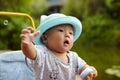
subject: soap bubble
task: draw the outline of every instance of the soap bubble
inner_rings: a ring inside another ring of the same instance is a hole
[[[4,25],[8,25],[8,20],[4,20]]]

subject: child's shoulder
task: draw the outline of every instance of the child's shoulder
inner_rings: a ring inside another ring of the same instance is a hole
[[[46,46],[36,45],[35,46],[36,50],[45,51],[46,51]]]
[[[35,45],[35,48],[45,48],[45,46],[37,45]]]
[[[78,57],[78,56],[77,52],[71,51],[69,51],[68,54],[70,56]]]

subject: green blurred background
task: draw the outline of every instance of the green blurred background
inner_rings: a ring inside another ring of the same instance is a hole
[[[120,0],[0,0],[0,11],[13,12],[17,12],[26,13],[33,17],[36,27],[41,23],[39,23],[40,19],[40,16],[44,14],[47,15],[58,12],[59,13],[64,13],[64,14],[77,17],[82,23],[83,29],[82,33],[80,37],[75,43],[74,48],[73,46],[72,50],[77,52],[81,58],[82,57],[88,64],[95,66],[98,71],[98,77],[94,80],[119,80],[120,78],[120,29]],[[19,50],[20,48],[20,38],[19,38],[21,30],[22,29],[26,27],[31,26],[29,20],[24,17],[12,16],[0,16],[0,50]]]

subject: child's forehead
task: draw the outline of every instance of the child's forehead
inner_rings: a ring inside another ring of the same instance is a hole
[[[69,30],[72,30],[74,32],[74,29],[73,26],[71,24],[61,24],[61,25],[56,25],[56,26],[54,26],[52,28],[50,28],[44,32],[45,33],[50,31],[52,31],[60,28],[69,27]],[[67,29],[68,29],[68,28]]]
[[[53,29],[58,28],[63,28],[67,27],[73,30],[73,26],[70,24],[63,24],[59,25],[52,27]]]

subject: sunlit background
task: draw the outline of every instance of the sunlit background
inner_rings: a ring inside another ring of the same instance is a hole
[[[83,28],[82,33],[78,40],[76,41],[74,46],[72,50],[77,52],[81,58],[82,57],[89,65],[95,66],[98,71],[98,76],[95,80],[119,80],[120,78],[120,0],[0,0],[0,11],[13,12],[27,13],[28,14],[32,17],[35,23],[36,27],[40,24],[40,16],[43,15],[48,15],[52,13],[64,13],[64,14],[77,17],[82,23]],[[24,17],[14,16],[0,16],[0,49],[1,51],[6,50],[20,50],[20,39],[19,37],[22,29],[26,27],[31,26],[31,24],[28,19]]]

